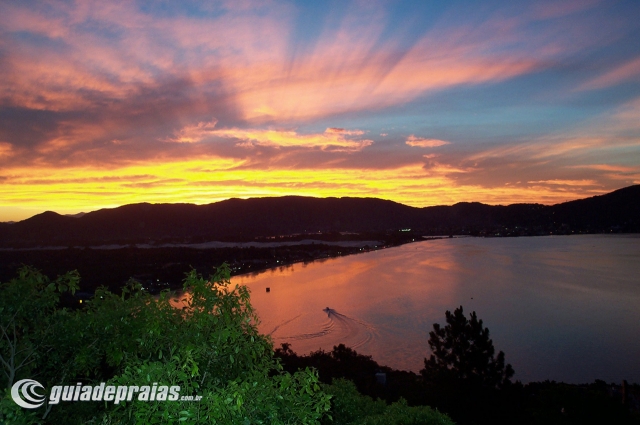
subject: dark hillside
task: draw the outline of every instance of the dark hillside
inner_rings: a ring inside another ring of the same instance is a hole
[[[247,241],[269,236],[337,232],[392,232],[407,228],[425,235],[464,234],[487,236],[627,232],[640,232],[640,184],[604,195],[550,206],[535,204],[516,204],[508,206],[494,206],[478,203],[460,203],[450,206],[416,208],[390,201],[373,198],[315,198],[291,196],[272,198],[232,199],[207,205],[179,204],[134,204],[91,212],[79,217],[62,216],[52,212],[46,212],[17,223],[0,223],[0,247],[70,246],[77,245],[126,244],[156,242],[201,242],[215,240]]]

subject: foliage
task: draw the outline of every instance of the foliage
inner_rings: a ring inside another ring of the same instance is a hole
[[[285,369],[290,372],[312,366],[318,370],[322,382],[327,383],[331,383],[334,378],[346,378],[355,382],[360,391],[364,389],[370,389],[376,384],[375,379],[375,373],[381,370],[381,366],[376,363],[371,357],[359,354],[354,350],[342,344],[333,347],[332,351],[326,352],[323,350],[319,350],[312,352],[307,356],[299,356],[292,351],[289,344],[283,343],[281,347],[275,350],[275,354],[282,362]]]
[[[421,372],[425,379],[438,381],[442,380],[453,379],[488,388],[499,388],[509,384],[514,371],[510,364],[505,365],[504,353],[500,351],[497,357],[494,357],[495,350],[492,341],[489,337],[489,329],[484,327],[482,320],[478,320],[475,312],[471,313],[469,321],[464,315],[462,305],[452,314],[449,310],[445,312],[447,325],[442,327],[437,323],[433,325],[434,330],[429,333],[430,338],[428,342],[432,352],[429,358],[424,360],[425,367]]]
[[[390,405],[383,414],[367,416],[359,425],[453,425],[454,423],[449,417],[427,406],[417,406],[411,407],[407,405],[404,399]]]
[[[327,423],[338,425],[445,425],[454,424],[447,416],[426,406],[409,407],[404,399],[390,405],[379,399],[375,401],[370,397],[362,395],[358,392],[355,385],[350,381],[342,379],[337,379],[330,385],[326,386],[327,392],[333,396],[331,409],[332,421]]]
[[[274,358],[270,339],[256,332],[257,319],[249,301],[249,290],[240,286],[231,287],[228,268],[223,267],[207,280],[193,271],[186,276],[180,309],[171,304],[176,296],[164,293],[155,299],[132,280],[118,295],[101,288],[83,308],[61,308],[78,286],[78,274],[72,272],[51,280],[28,266],[9,282],[0,285],[0,357],[1,361],[0,424],[151,424],[155,423],[280,424],[452,424],[448,417],[431,408],[414,404],[429,404],[450,415],[458,423],[525,424],[638,423],[620,401],[610,396],[611,386],[600,382],[588,387],[553,383],[508,384],[513,372],[501,352],[495,357],[488,331],[473,313],[468,321],[459,309],[447,315],[447,327],[434,326],[430,342],[434,355],[425,364],[422,376],[389,369],[341,344],[329,352],[320,351],[299,357],[286,345],[276,351],[280,360]],[[200,401],[148,402],[64,402],[31,410],[21,408],[12,401],[9,390],[13,382],[26,378],[36,379],[49,390],[54,385],[96,384],[119,385],[180,385],[180,395],[203,397]],[[387,373],[387,385],[377,384],[374,375],[380,371]],[[345,375],[355,382],[335,379],[331,385],[320,384]],[[358,391],[385,398],[387,402],[362,395]]]
[[[51,281],[36,270],[29,267],[24,267],[18,272],[18,277],[5,284],[0,284],[0,361],[3,373],[1,382],[3,388],[11,388],[17,376],[28,374],[33,377],[40,371],[35,366],[41,363],[53,348],[56,342],[56,326],[64,312],[56,310],[61,294],[69,291],[73,293],[79,286],[79,277],[77,272],[71,272],[59,277],[55,281]]]
[[[415,372],[395,370],[389,367],[378,364],[371,356],[360,354],[356,351],[342,344],[333,347],[332,351],[317,350],[305,356],[299,355],[292,351],[289,344],[283,343],[281,347],[275,350],[275,356],[282,361],[283,369],[291,373],[311,367],[317,370],[321,382],[328,384],[339,378],[345,378],[353,382],[360,393],[375,398],[380,398],[389,403],[397,401],[402,397],[406,399],[411,406],[424,402],[424,398],[421,378]],[[386,373],[386,382],[383,386],[376,380],[376,373]]]
[[[355,423],[366,416],[374,414],[376,415],[384,412],[386,408],[386,403],[379,399],[374,401],[371,397],[362,395],[357,390],[355,384],[351,381],[344,379],[335,379],[332,384],[326,386],[328,393],[332,395],[331,405],[332,403],[331,413],[332,421],[326,423],[331,423],[335,425],[343,425]]]
[[[75,385],[77,381],[87,385],[153,385],[180,386],[180,396],[200,396],[200,401],[183,400],[159,402],[124,401],[116,405],[112,402],[63,402],[26,412],[16,409],[7,392],[0,401],[0,418],[19,417],[24,423],[109,424],[196,423],[236,424],[240,423],[315,424],[330,408],[329,396],[322,391],[316,373],[308,369],[292,374],[286,373],[274,359],[271,341],[256,330],[257,318],[250,304],[248,288],[229,284],[229,267],[223,266],[207,280],[193,271],[185,278],[181,309],[171,305],[173,297],[166,292],[156,299],[143,291],[140,285],[132,280],[118,295],[101,288],[83,309],[67,309],[59,307],[60,293],[77,288],[77,274],[70,274],[51,283],[34,269],[22,269],[17,279],[1,286],[0,322],[6,334],[0,353],[3,359],[11,357],[12,344],[30,355],[22,368],[16,368],[12,381],[7,380],[7,388],[18,379],[35,378],[49,390],[53,385]],[[14,335],[20,345],[13,344]]]
[[[15,404],[11,398],[9,389],[3,389],[0,398],[0,424],[27,425],[38,423],[39,416],[35,412],[26,410]]]

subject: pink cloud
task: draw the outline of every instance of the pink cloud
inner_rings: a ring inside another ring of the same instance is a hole
[[[437,147],[445,145],[450,144],[450,142],[436,139],[430,139],[420,138],[413,135],[410,135],[407,139],[405,143],[410,146],[415,147],[419,147],[428,148]]]
[[[579,88],[579,90],[601,89],[625,82],[630,81],[640,81],[640,58],[636,58],[636,59],[629,61],[602,75],[583,84]]]
[[[242,118],[251,122],[300,121],[346,112],[378,109],[403,103],[452,86],[498,82],[545,67],[549,58],[568,46],[553,46],[553,38],[536,38],[520,30],[528,18],[494,18],[476,25],[452,25],[444,20],[407,50],[401,41],[402,33],[382,41],[389,17],[382,4],[355,5],[335,27],[327,25],[312,48],[291,53],[294,9],[284,4],[261,3],[251,9],[244,4],[224,4],[219,8],[225,12],[219,18],[177,17],[152,17],[136,9],[132,3],[93,2],[84,1],[72,6],[55,3],[56,15],[52,18],[38,11],[12,5],[2,7],[4,31],[34,32],[57,41],[59,48],[30,45],[10,46],[0,86],[14,104],[26,107],[60,111],[96,106],[94,92],[113,101],[127,99],[146,87],[155,87],[168,79],[183,79],[194,86],[193,98],[206,99],[224,93]],[[112,38],[86,29],[89,20],[94,27],[107,29],[118,35]]]
[[[211,121],[207,122],[199,122],[199,124],[187,126],[179,130],[174,137],[168,138],[166,141],[180,143],[197,143],[202,141],[206,138],[211,136],[215,131],[215,127],[218,122],[215,118]]]
[[[602,171],[608,171],[625,173],[629,173],[629,172],[633,173],[640,172],[640,167],[634,167],[618,165],[610,164],[588,164],[584,165],[575,165],[570,167],[575,168],[584,168]]]
[[[365,132],[361,130],[347,130],[343,128],[339,128],[332,127],[325,129],[325,133],[330,133],[346,135],[363,135]]]

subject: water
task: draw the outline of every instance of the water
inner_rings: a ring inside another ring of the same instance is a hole
[[[276,269],[258,274],[233,277],[232,282],[248,285],[252,292],[252,302],[261,319],[260,331],[271,335],[276,346],[287,341],[297,353],[305,354],[318,349],[331,350],[334,345],[343,343],[385,365],[401,369],[417,371],[423,367],[423,358],[429,354],[428,335],[434,322],[445,323],[444,312],[462,305],[466,315],[475,310],[489,330],[496,349],[503,351],[516,372],[515,378],[525,382],[549,379],[573,383],[591,382],[595,380],[640,382],[640,235],[582,235],[517,238],[467,238],[426,241],[368,253]]]

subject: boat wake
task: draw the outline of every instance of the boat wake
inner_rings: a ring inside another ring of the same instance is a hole
[[[272,336],[278,329],[292,322],[301,316],[301,314],[300,314],[296,316],[279,324],[276,326],[274,328],[271,332],[268,333],[268,335]]]
[[[378,332],[374,326],[364,321],[344,315],[328,307],[322,310],[327,314],[327,319],[320,323],[318,327],[308,332],[284,336],[277,336],[273,335],[276,331],[285,325],[299,318],[299,315],[276,326],[270,334],[279,340],[288,341],[296,341],[298,345],[305,342],[311,343],[315,345],[319,343],[324,346],[328,345],[332,346],[342,343],[353,349],[361,347],[378,338]]]

